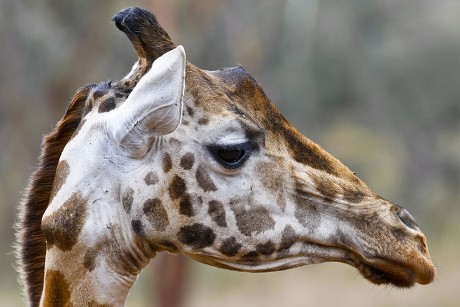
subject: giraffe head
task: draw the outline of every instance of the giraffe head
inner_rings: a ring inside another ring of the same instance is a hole
[[[50,203],[43,217],[42,227],[47,241],[47,271],[58,270],[60,258],[69,252],[75,260],[80,257],[88,271],[97,271],[99,266],[113,271],[135,274],[159,251],[182,253],[201,262],[222,268],[255,272],[282,270],[307,264],[334,261],[346,263],[357,268],[365,278],[374,283],[409,287],[415,283],[428,284],[435,278],[435,268],[430,258],[425,237],[409,212],[375,194],[343,164],[293,128],[267,97],[255,79],[241,67],[209,71],[202,70],[186,62],[184,48],[175,45],[149,12],[132,7],[117,14],[114,21],[133,43],[139,59],[129,74],[120,81],[89,85],[76,94],[82,106],[80,124],[64,148],[57,169]]]

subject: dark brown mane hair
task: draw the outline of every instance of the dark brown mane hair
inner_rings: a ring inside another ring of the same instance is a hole
[[[44,270],[46,251],[46,241],[41,229],[41,223],[42,217],[49,203],[57,166],[63,149],[77,128],[81,120],[86,99],[92,86],[86,86],[79,89],[72,99],[67,110],[52,132],[45,136],[42,143],[42,150],[39,159],[39,164],[37,169],[30,178],[22,200],[20,204],[19,218],[16,224],[16,241],[15,246],[17,262],[17,268],[20,274],[20,278],[23,284],[25,293],[28,297],[31,306],[38,306],[43,288]]]

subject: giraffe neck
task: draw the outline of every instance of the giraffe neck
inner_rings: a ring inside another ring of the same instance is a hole
[[[115,242],[107,242],[105,246],[101,245],[101,252],[96,247],[83,252],[83,257],[81,251],[83,247],[77,246],[73,248],[74,252],[64,252],[55,248],[47,252],[44,285],[40,306],[124,306],[129,291],[136,280],[141,270],[149,261],[144,251],[139,250],[135,251],[122,248],[117,254],[117,260],[113,256],[108,258],[98,255],[102,253],[113,254],[118,247]]]
[[[107,273],[102,280],[95,274],[92,276],[86,276],[84,280],[70,281],[63,272],[56,270],[48,269],[45,274],[45,283],[40,306],[123,306],[126,300],[129,291],[137,276],[122,277],[118,274],[108,275]]]
[[[51,203],[42,220],[42,228],[47,240],[47,249],[45,263],[45,270],[44,287],[41,299],[41,306],[123,306],[129,291],[141,271],[156,254],[155,250],[130,230],[130,223],[122,223],[118,221],[126,219],[123,209],[113,205],[112,195],[117,197],[117,193],[110,195],[91,197],[82,192],[75,192],[57,208]],[[102,193],[109,191],[102,186]]]

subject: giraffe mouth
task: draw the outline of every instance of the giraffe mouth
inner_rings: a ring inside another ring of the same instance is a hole
[[[361,274],[365,278],[371,282],[378,285],[382,284],[386,284],[401,288],[407,288],[411,287],[416,283],[423,284],[427,284],[433,281],[435,274],[435,268],[431,265],[420,265],[416,267],[409,264],[404,264],[397,261],[380,258],[371,258],[367,259],[355,253],[351,253],[352,256],[344,261],[342,261],[355,267]]]

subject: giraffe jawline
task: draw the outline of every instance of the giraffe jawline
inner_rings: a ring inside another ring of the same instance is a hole
[[[216,267],[224,269],[243,272],[260,273],[267,272],[280,271],[298,267],[303,266],[310,263],[304,259],[306,257],[298,257],[282,258],[262,263],[245,263],[230,261],[226,261],[218,258],[210,257],[198,257],[195,255],[189,255],[190,257],[199,262]]]
[[[303,254],[296,254],[286,255],[280,258],[272,259],[261,262],[241,262],[241,260],[224,259],[210,255],[188,254],[186,255],[199,262],[220,268],[237,271],[258,273],[259,272],[269,272],[285,270],[310,264],[314,264],[326,262],[341,262],[355,267],[366,280],[378,285],[391,285],[401,288],[408,288],[413,286],[417,281],[416,272],[407,266],[397,262],[380,258],[372,258],[368,259],[356,253],[341,247],[321,246],[313,244],[317,250],[329,250],[332,254],[319,253],[314,256],[310,256]]]
[[[327,262],[347,262],[343,259],[349,259],[350,252],[340,247],[334,246],[325,246],[309,242],[298,242],[304,249],[298,249],[292,253],[288,251],[280,252],[273,258],[269,256],[261,258],[257,257],[251,260],[238,258],[232,259],[225,259],[211,255],[187,253],[187,256],[199,262],[221,268],[236,271],[257,273],[279,271],[285,270],[311,264],[315,264]]]

